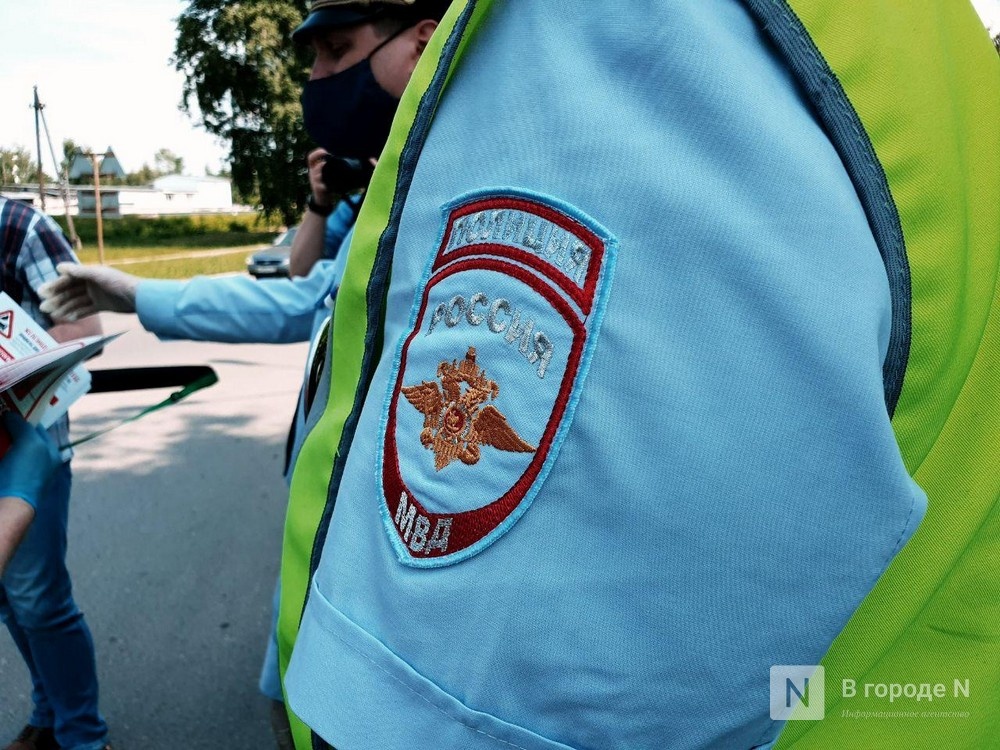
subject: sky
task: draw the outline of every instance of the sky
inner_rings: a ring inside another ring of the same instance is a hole
[[[126,171],[136,171],[144,163],[153,164],[153,155],[163,147],[184,158],[185,173],[203,176],[206,165],[217,172],[226,156],[226,146],[197,126],[193,119],[177,109],[182,97],[183,77],[168,64],[176,36],[176,18],[187,4],[181,0],[0,0],[0,133],[0,147],[25,146],[35,155],[34,113],[31,108],[33,86],[37,85],[55,151],[61,159],[62,142],[66,137],[100,152],[110,145]],[[43,130],[42,140],[43,164],[52,171],[51,160]]]
[[[1000,32],[1000,0],[971,0],[986,25],[991,31],[993,36]]]
[[[33,86],[37,84],[57,156],[65,137],[96,150],[112,147],[126,171],[136,171],[144,162],[152,165],[154,154],[163,147],[184,158],[185,173],[203,175],[207,165],[215,172],[224,165],[226,146],[196,126],[196,121],[179,111],[183,78],[168,64],[176,34],[175,20],[187,3],[182,0],[2,0],[0,19],[0,147],[24,146],[35,152],[34,117],[30,108]],[[988,27],[995,33],[1000,30],[1000,0],[971,0]],[[47,169],[53,169],[43,137],[43,159]]]

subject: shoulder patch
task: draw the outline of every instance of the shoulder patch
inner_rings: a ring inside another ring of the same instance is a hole
[[[444,207],[444,234],[416,292],[408,332],[399,343],[382,418],[377,467],[383,522],[400,562],[417,567],[435,567],[455,563],[477,554],[505,534],[530,506],[553,463],[571,421],[596,341],[612,279],[617,243],[605,229],[583,214],[550,198],[511,190],[497,190],[463,196]]]

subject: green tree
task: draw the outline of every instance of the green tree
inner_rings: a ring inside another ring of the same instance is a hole
[[[160,148],[154,156],[155,169],[158,176],[183,173],[184,160],[166,148]]]
[[[135,186],[140,186],[149,185],[158,177],[162,175],[147,163],[143,163],[141,167],[137,170],[127,174],[124,180],[126,185]]]
[[[309,54],[291,43],[290,32],[300,23],[306,12],[306,0],[191,0],[178,19],[178,32],[172,63],[185,77],[182,108],[190,114],[198,113],[204,129],[229,143],[232,176],[236,192],[245,198],[255,197],[265,212],[280,214],[286,222],[294,222],[302,212],[307,186],[304,155],[313,147],[301,124],[300,93],[309,67]]]
[[[24,184],[37,183],[37,164],[26,147],[16,145],[10,148],[6,147],[0,148],[0,184]]]

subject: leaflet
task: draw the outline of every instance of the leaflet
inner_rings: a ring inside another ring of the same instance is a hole
[[[86,337],[59,344],[6,293],[0,293],[0,411],[10,409],[19,412],[29,423],[49,427],[67,412],[71,405],[90,390],[91,376],[81,363],[101,350],[106,344],[120,335]]]

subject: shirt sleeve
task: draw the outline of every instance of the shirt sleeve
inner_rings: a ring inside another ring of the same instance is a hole
[[[333,284],[334,262],[320,260],[307,277],[258,281],[242,276],[200,277],[187,281],[152,280],[140,282],[136,300],[137,312],[144,328],[164,339],[182,339],[238,343],[291,343],[309,340],[317,312],[325,311],[324,302]]]
[[[23,281],[26,294],[37,304],[38,300],[38,289],[45,283],[58,277],[56,266],[60,263],[66,262],[79,263],[77,258],[64,234],[54,220],[43,214],[38,214],[33,220],[28,230],[17,261],[17,274]]]

